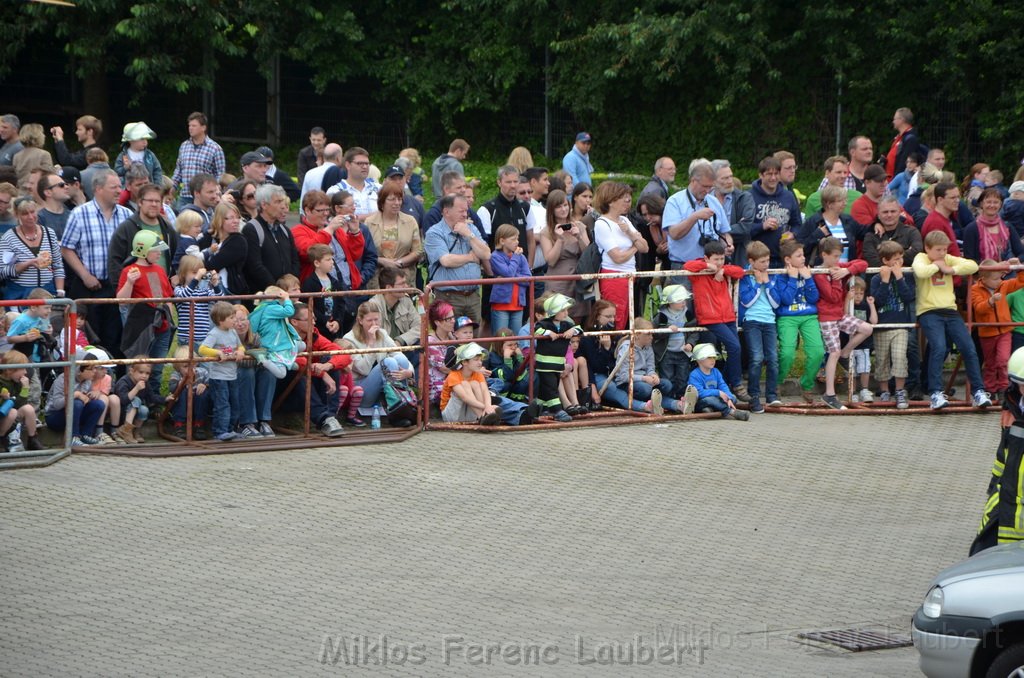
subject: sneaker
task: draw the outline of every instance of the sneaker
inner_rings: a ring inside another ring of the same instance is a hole
[[[983,390],[978,390],[973,393],[972,404],[975,407],[984,409],[992,405],[992,401],[988,393]]]
[[[834,410],[846,410],[847,408],[841,404],[835,395],[823,395],[821,399],[828,407]]]
[[[781,407],[784,403],[779,399],[777,395],[771,395],[766,398],[767,403],[766,404],[767,406],[776,407]]]
[[[96,437],[99,445],[105,445],[103,446],[113,445],[117,444],[113,437],[105,432],[100,432]]]
[[[320,424],[320,432],[327,437],[332,438],[339,437],[345,434],[342,426],[335,417],[329,416]]]
[[[553,419],[558,422],[567,423],[573,421],[572,417],[565,411],[560,409],[552,414]],[[656,390],[655,393],[659,393]]]
[[[941,392],[936,392],[931,394],[930,399],[930,408],[933,410],[939,410],[948,406],[949,402],[946,396]]]
[[[367,425],[365,421],[357,415],[347,417],[345,421],[352,426],[357,428],[361,428]]]
[[[852,393],[850,397],[850,402],[854,403],[858,403],[862,401],[858,393]]]
[[[85,445],[85,443],[80,436],[74,436],[71,440],[70,447],[80,447]]]
[[[727,418],[730,418],[739,421],[748,421],[750,417],[750,413],[743,410],[733,409],[727,414]]]
[[[262,438],[263,436],[253,424],[244,424],[239,433],[239,437],[243,439],[249,439]]]
[[[663,396],[660,390],[655,389],[652,392],[650,400],[651,402],[651,411],[656,416],[664,416]]]
[[[758,414],[766,412],[759,397],[753,396],[750,401],[749,408],[750,406],[750,413]]]
[[[698,391],[694,386],[688,385],[684,392],[682,400],[683,405],[682,410],[682,414],[692,414],[695,410],[696,403],[698,398]]]
[[[222,433],[215,436],[216,440],[221,441],[231,441],[239,438],[239,434],[232,431],[227,431]]]
[[[884,403],[885,402],[892,402],[893,398],[889,391],[883,391],[879,396],[879,401]]]
[[[498,426],[501,422],[501,417],[500,412],[496,410],[490,413],[483,415],[477,420],[477,424],[485,426]]]
[[[872,392],[869,388],[865,388],[860,390],[860,401],[864,403],[870,403],[874,402],[874,397]]]
[[[897,409],[908,409],[909,405],[907,397],[907,392],[904,390],[898,390],[895,394],[895,400]]]
[[[80,437],[82,444],[86,445],[90,445],[90,446],[99,444],[99,440],[95,437],[91,436],[81,435]]]
[[[258,429],[260,434],[264,437],[268,437],[272,438],[277,436],[268,422],[264,421],[259,423]]]

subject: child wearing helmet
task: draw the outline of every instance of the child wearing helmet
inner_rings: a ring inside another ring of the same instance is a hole
[[[560,378],[566,367],[566,355],[569,350],[569,341],[571,337],[582,333],[582,329],[569,318],[569,311],[574,305],[574,300],[557,292],[544,301],[545,318],[536,323],[534,334],[540,338],[536,343],[535,354],[535,372],[538,380],[537,399],[542,409],[552,415],[557,422],[572,422],[572,417],[563,408],[559,393]]]
[[[132,164],[141,163],[147,168],[152,183],[161,185],[163,177],[163,171],[159,160],[153,151],[148,149],[148,141],[157,137],[155,133],[145,122],[129,122],[123,127],[122,144],[122,150],[116,158],[113,167],[122,182],[122,187],[125,186],[126,171]]]
[[[165,269],[161,263],[161,257],[170,247],[156,233],[146,230],[141,230],[133,236],[131,254],[136,260],[122,269],[118,283],[116,297],[120,299],[148,299],[173,297],[173,289]],[[122,338],[121,350],[128,354],[143,354],[153,358],[163,358],[167,356],[174,327],[171,323],[172,314],[170,302],[158,305],[165,312],[159,322],[154,322],[153,310],[158,308],[157,304],[148,302],[131,304]],[[164,365],[154,365],[149,381],[149,389],[158,394]],[[148,343],[144,342],[146,334],[152,329],[152,337]]]

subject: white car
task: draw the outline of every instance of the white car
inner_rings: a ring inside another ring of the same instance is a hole
[[[933,580],[923,603],[913,617],[912,638],[920,656],[919,665],[924,674],[930,678],[1024,678],[1024,543],[1013,543],[990,548],[943,571]]]

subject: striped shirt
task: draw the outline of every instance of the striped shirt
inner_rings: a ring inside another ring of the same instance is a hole
[[[202,144],[194,144],[191,139],[185,140],[180,146],[175,168],[172,179],[175,185],[181,187],[179,194],[183,197],[192,197],[189,184],[192,178],[198,173],[208,173],[218,179],[225,171],[226,164],[223,150],[218,143],[207,137]]]
[[[42,237],[39,248],[39,253],[47,249],[51,255],[51,266],[47,268],[38,268],[32,265],[17,274],[16,264],[35,259],[38,255],[31,250],[19,236],[16,229],[9,230],[0,237],[0,280],[9,280],[23,287],[42,287],[57,279],[63,279],[65,275],[59,240],[51,229],[39,225]]]
[[[132,213],[126,206],[114,205],[110,220],[105,218],[97,202],[93,200],[74,209],[70,216],[61,241],[61,246],[75,252],[88,272],[99,280],[108,280],[108,255],[109,245],[118,226],[131,217]]]
[[[212,327],[209,310],[213,302],[198,302],[194,303],[176,302],[178,317],[178,344],[187,345],[192,307],[196,309],[193,335],[194,343],[198,344],[208,335]],[[179,285],[174,288],[174,296],[183,298],[192,297],[201,297],[224,296],[224,288],[220,285],[212,289],[207,281],[194,280],[186,285]]]

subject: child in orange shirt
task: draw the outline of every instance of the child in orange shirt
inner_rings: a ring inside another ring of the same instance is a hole
[[[1020,263],[1017,259],[1011,259],[1002,266],[1002,270],[990,270],[981,272],[971,289],[971,302],[974,314],[974,320],[979,323],[1012,322],[1009,306],[1006,298],[1008,294],[1024,287],[1024,271],[1018,272],[1017,276],[1008,280],[1003,280],[1004,271],[1011,265]],[[1007,366],[1011,349],[1013,326],[982,326],[977,328],[983,354],[983,379],[986,390],[993,394],[998,402],[999,398],[1009,385]],[[998,262],[987,259],[981,262],[981,266],[999,266]]]

